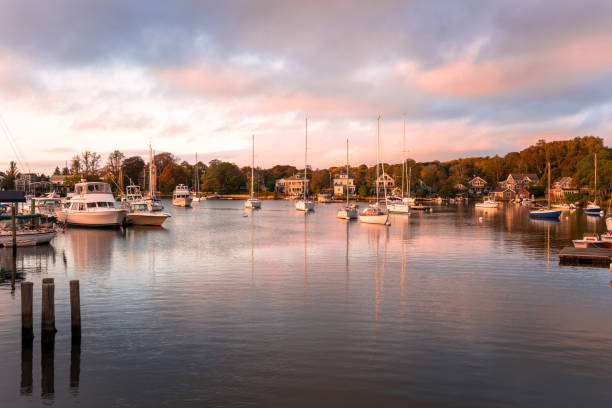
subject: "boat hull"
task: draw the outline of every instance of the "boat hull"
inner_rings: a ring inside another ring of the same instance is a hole
[[[410,205],[406,204],[389,204],[388,202],[387,207],[390,213],[403,214],[408,214],[410,211]]]
[[[42,232],[29,232],[24,231],[22,232],[18,231],[16,240],[18,246],[40,245],[49,244],[52,239],[56,236],[56,231]],[[5,234],[3,233],[0,237],[0,246],[12,246],[12,233]]]
[[[161,226],[170,215],[169,214],[161,213],[154,214],[154,213],[147,214],[147,213],[131,213],[127,214],[125,219],[127,224],[133,225],[152,226]]]
[[[540,219],[558,219],[561,215],[562,211],[560,210],[548,210],[544,211],[533,211],[529,213],[529,214],[531,218]]]
[[[310,211],[314,211],[314,202],[309,200],[308,201],[300,200],[302,201],[297,201],[295,204],[295,209],[299,211],[303,211],[306,212]]]
[[[261,201],[257,199],[249,199],[245,201],[245,208],[248,209],[260,209],[261,207]]]
[[[97,211],[67,212],[65,222],[70,225],[93,227],[119,227],[123,222],[127,213],[125,210],[114,209],[116,210]]]
[[[383,225],[387,225],[388,223],[389,215],[387,214],[382,214],[378,215],[359,215],[358,219],[360,223],[372,224]]]
[[[179,207],[190,207],[192,203],[192,199],[190,198],[174,198],[173,201],[173,205]]]
[[[351,219],[357,219],[358,217],[358,213],[356,208],[344,208],[339,210],[336,216],[337,218],[350,220]]]
[[[606,220],[606,226],[608,230],[608,231],[612,231],[612,217],[607,217]]]

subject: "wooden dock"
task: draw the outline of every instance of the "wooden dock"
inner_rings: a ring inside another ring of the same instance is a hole
[[[604,248],[584,248],[564,247],[559,254],[560,261],[561,263],[596,264],[603,266],[609,266],[612,261],[612,249]]]

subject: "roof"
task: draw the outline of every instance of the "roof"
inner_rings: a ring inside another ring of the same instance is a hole
[[[26,202],[26,200],[22,192],[20,191],[10,190],[12,191],[0,191],[0,202],[9,203],[22,203]]]
[[[532,180],[539,180],[539,178],[536,174],[532,173],[510,173],[509,177],[510,176],[512,176],[513,179],[523,179],[526,177],[530,178]]]

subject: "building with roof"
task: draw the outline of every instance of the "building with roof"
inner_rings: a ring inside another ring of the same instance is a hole
[[[275,181],[275,191],[281,193],[292,196],[303,195],[304,193],[304,189],[309,192],[310,188],[310,180],[304,177],[304,173],[299,173],[287,178],[282,178]]]
[[[356,191],[355,182],[354,176],[346,172],[337,172],[333,180],[333,196],[346,196],[347,191],[349,195],[354,195]]]
[[[528,188],[538,183],[540,179],[536,174],[532,173],[510,173],[505,181],[501,183],[502,188],[509,188],[516,192],[524,187]]]

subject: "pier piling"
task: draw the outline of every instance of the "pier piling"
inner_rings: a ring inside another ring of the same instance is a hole
[[[21,297],[22,319],[22,338],[24,339],[33,338],[33,282],[21,282]]]
[[[55,321],[54,294],[54,278],[44,278],[42,286],[42,299],[41,322],[41,333],[43,337],[48,334],[56,334]]]
[[[81,324],[80,301],[80,297],[79,280],[70,280],[70,297],[71,317],[71,321],[72,337],[76,336],[80,337],[81,331]]]

